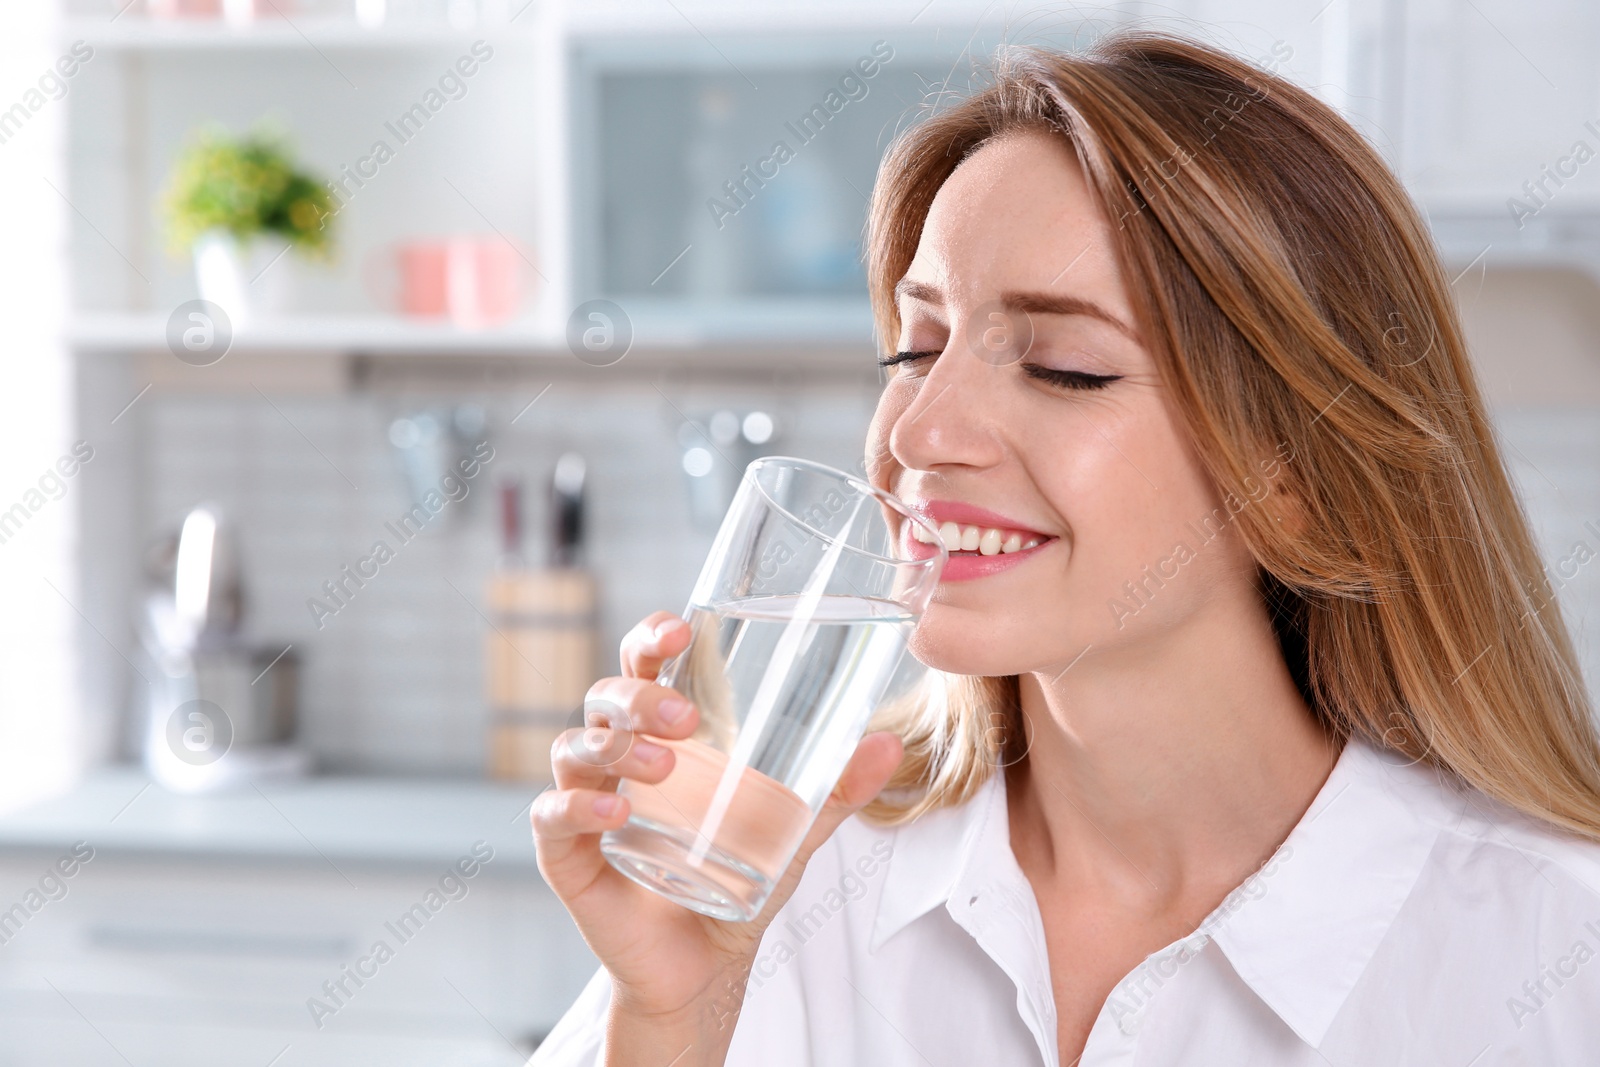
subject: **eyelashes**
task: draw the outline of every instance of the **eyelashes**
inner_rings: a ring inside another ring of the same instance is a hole
[[[897,363],[908,363],[933,355],[939,355],[938,352],[897,352],[893,355],[884,355],[878,358],[878,366],[893,366]]]
[[[1021,367],[1024,374],[1031,378],[1066,388],[1080,390],[1093,390],[1102,389],[1114,382],[1121,379],[1122,375],[1105,375],[1073,370],[1062,370],[1024,362]],[[939,355],[934,351],[901,351],[877,360],[878,367],[888,367]]]
[[[929,356],[933,356],[939,354],[932,351],[901,351],[889,356],[882,357],[877,360],[877,365],[881,367],[887,367]]]
[[[1059,370],[1034,364],[1023,364],[1023,372],[1029,377],[1068,388],[1084,390],[1095,390],[1102,389],[1121,378],[1121,375],[1103,375],[1071,370]]]

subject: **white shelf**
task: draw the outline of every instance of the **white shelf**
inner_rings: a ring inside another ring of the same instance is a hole
[[[491,37],[496,45],[535,40],[536,13],[530,9],[513,23],[486,24],[458,28],[447,23],[421,20],[397,21],[370,28],[347,18],[290,15],[285,18],[265,18],[245,26],[235,26],[214,18],[152,19],[131,13],[115,20],[76,18],[65,20],[60,31],[63,41],[84,40],[94,48],[115,51],[212,51],[234,49],[300,49],[313,47],[343,51],[418,49],[452,47]]]
[[[886,34],[895,30],[894,45],[900,48],[909,35],[903,30],[959,29],[963,39],[978,25],[990,21],[998,24],[992,4],[973,0],[948,0],[932,6],[925,0],[876,0],[868,5],[851,0],[813,0],[805,4],[664,4],[654,0],[591,0],[565,3],[560,17],[566,34],[574,38],[598,38],[610,40],[632,37],[694,37],[699,34],[778,35],[778,44],[792,55],[800,37],[865,31]]]
[[[869,317],[862,307],[849,314],[837,314],[832,308],[791,309],[775,331],[770,317],[732,318],[725,315],[640,311],[635,320],[635,339],[623,361],[627,368],[716,367],[747,371],[797,369],[870,376],[876,373]],[[467,330],[447,323],[379,315],[294,316],[261,322],[236,334],[228,352],[268,352],[301,355],[311,358],[358,354],[407,357],[507,356],[581,368],[582,364],[567,346],[564,328],[548,329],[528,319],[493,329]],[[167,349],[167,318],[155,313],[79,313],[70,321],[66,340],[76,349],[132,353]]]
[[[563,336],[521,320],[502,326],[470,331],[447,322],[380,315],[336,315],[332,316],[289,316],[257,322],[235,332],[232,349],[305,351],[470,352],[497,353],[565,351]],[[167,317],[154,313],[87,313],[74,316],[68,331],[68,341],[78,348],[139,350],[166,347]]]

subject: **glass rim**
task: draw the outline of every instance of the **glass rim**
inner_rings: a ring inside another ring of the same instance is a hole
[[[896,497],[878,488],[859,476],[821,462],[786,455],[771,455],[757,458],[748,465],[743,478],[751,481],[766,504],[826,544],[837,544],[843,549],[887,564],[914,567],[925,571],[938,560],[947,560],[948,552],[937,527],[932,522],[908,507]],[[784,465],[803,468],[842,480],[858,491],[867,494],[896,511],[905,519],[919,524],[935,536],[931,544],[937,549],[935,555],[922,559],[888,557],[848,543],[820,530],[778,502],[755,475],[759,469],[770,465]]]

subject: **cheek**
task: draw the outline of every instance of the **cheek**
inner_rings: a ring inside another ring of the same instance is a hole
[[[1102,524],[1114,525],[1115,541],[1122,553],[1136,556],[1129,563],[1141,568],[1153,553],[1168,553],[1190,524],[1198,524],[1221,503],[1196,455],[1167,419],[1148,417],[1131,420],[1123,432],[1102,442],[1105,454],[1094,491],[1100,503]]]
[[[1142,400],[1126,406],[1091,405],[1035,423],[1042,429],[1019,449],[1030,458],[1031,478],[1069,529],[1070,552],[1061,559],[1079,601],[1117,589],[1171,555],[1181,541],[1195,542],[1194,533],[1222,503],[1186,438],[1160,405]]]
[[[1135,616],[1144,626],[1174,623],[1187,617],[1203,603],[1251,585],[1254,564],[1235,529],[1236,501],[1231,504],[1215,491],[1208,474],[1184,435],[1167,418],[1148,418],[1129,433],[1113,438],[1116,449],[1107,448],[1120,464],[1103,466],[1093,484],[1085,487],[1073,578],[1082,603],[1090,605],[1114,634],[1132,630]]]

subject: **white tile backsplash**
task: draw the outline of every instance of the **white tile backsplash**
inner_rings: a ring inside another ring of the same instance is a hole
[[[601,646],[611,658],[623,632],[652,609],[680,610],[711,540],[691,527],[677,436],[681,412],[700,419],[716,407],[776,411],[781,433],[764,451],[798,454],[849,467],[857,463],[876,392],[869,382],[824,382],[776,391],[770,385],[679,385],[643,380],[590,385],[561,379],[512,425],[511,419],[544,384],[530,379],[492,394],[436,390],[410,395],[361,391],[319,395],[154,391],[137,406],[144,461],[135,468],[144,504],[135,537],[121,530],[90,531],[91,552],[135,553],[198,502],[215,501],[234,522],[247,571],[250,636],[265,643],[292,644],[303,659],[303,738],[325,768],[355,771],[479,774],[485,760],[483,587],[499,553],[495,479],[514,470],[524,477],[529,556],[543,561],[544,489],[555,457],[570,447],[588,460],[587,555],[601,580]],[[403,546],[385,526],[409,510],[407,488],[386,434],[391,419],[408,409],[465,400],[486,405],[494,454],[461,503],[451,503]],[[367,554],[380,538],[396,555],[319,629],[307,603],[344,566]]]

